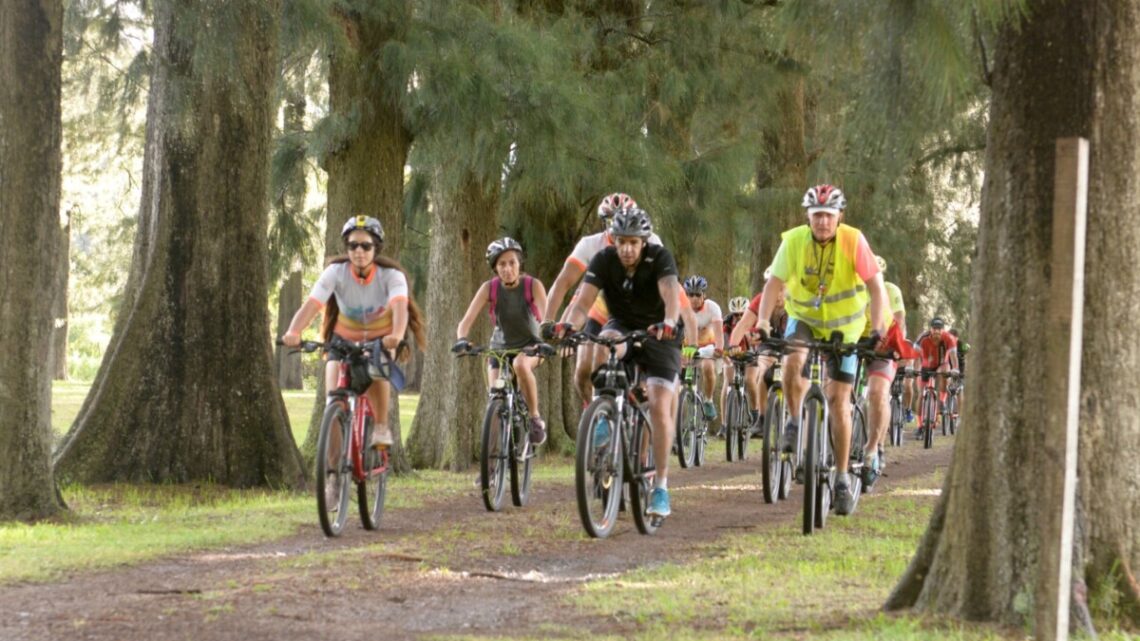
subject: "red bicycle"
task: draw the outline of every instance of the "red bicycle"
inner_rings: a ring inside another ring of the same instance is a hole
[[[383,512],[390,463],[388,448],[376,449],[368,446],[375,421],[372,405],[364,393],[378,372],[386,385],[394,367],[378,341],[354,343],[335,337],[327,344],[346,355],[340,362],[336,389],[328,392],[328,401],[321,423],[317,445],[315,482],[319,521],[323,531],[329,537],[339,536],[346,522],[350,497],[349,482],[355,482],[358,508],[363,527],[368,530],[378,529]],[[326,343],[303,341],[298,348],[307,354],[326,347]],[[369,368],[374,349],[380,354],[380,367]]]

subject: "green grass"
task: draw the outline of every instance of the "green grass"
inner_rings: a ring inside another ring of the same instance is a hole
[[[78,414],[90,388],[90,382],[56,381],[53,385],[52,412],[52,425],[54,434],[58,438],[65,434]],[[304,443],[315,398],[315,392],[311,390],[283,390],[282,394],[296,443]],[[404,439],[410,432],[410,428],[419,400],[419,394],[406,393],[400,396],[400,414]]]

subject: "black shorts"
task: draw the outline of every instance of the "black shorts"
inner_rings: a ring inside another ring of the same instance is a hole
[[[827,374],[828,378],[837,382],[850,384],[854,384],[855,357],[851,356],[841,360],[825,353],[824,358],[827,368]],[[789,333],[786,334],[786,338],[793,338],[806,341],[816,340],[809,326],[800,322],[794,323],[789,322]],[[806,378],[810,378],[811,361],[805,361],[802,376]],[[846,371],[844,365],[850,368],[850,372]]]
[[[588,318],[582,329],[583,332],[593,335],[598,335],[602,330],[602,325],[596,320],[592,318]]]
[[[644,370],[647,376],[660,378],[670,382],[675,380],[680,370],[681,358],[681,339],[679,331],[678,336],[672,341],[661,341],[651,338],[643,341],[640,348],[632,348],[627,350],[625,360],[634,362]],[[616,319],[610,319],[602,329],[614,331],[625,334],[633,330],[622,326]]]

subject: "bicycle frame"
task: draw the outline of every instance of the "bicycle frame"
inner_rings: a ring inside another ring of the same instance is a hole
[[[375,466],[366,470],[365,455],[365,425],[367,418],[371,417],[375,425],[375,414],[367,395],[357,394],[349,388],[350,370],[347,360],[340,360],[338,364],[337,389],[329,394],[331,403],[341,398],[347,404],[351,422],[349,453],[353,471],[353,479],[357,482],[362,482],[372,475],[386,472],[390,461],[388,448],[383,448],[378,451],[379,455]]]

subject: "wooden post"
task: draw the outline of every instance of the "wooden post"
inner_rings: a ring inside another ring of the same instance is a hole
[[[1064,138],[1056,141],[1056,152],[1050,293],[1046,323],[1047,364],[1045,374],[1045,397],[1050,405],[1044,441],[1045,467],[1044,508],[1041,513],[1041,539],[1038,582],[1035,595],[1036,637],[1045,641],[1064,641],[1068,638],[1071,589],[1078,434],[1078,420],[1083,319],[1083,290],[1088,177],[1088,140],[1081,138]]]

